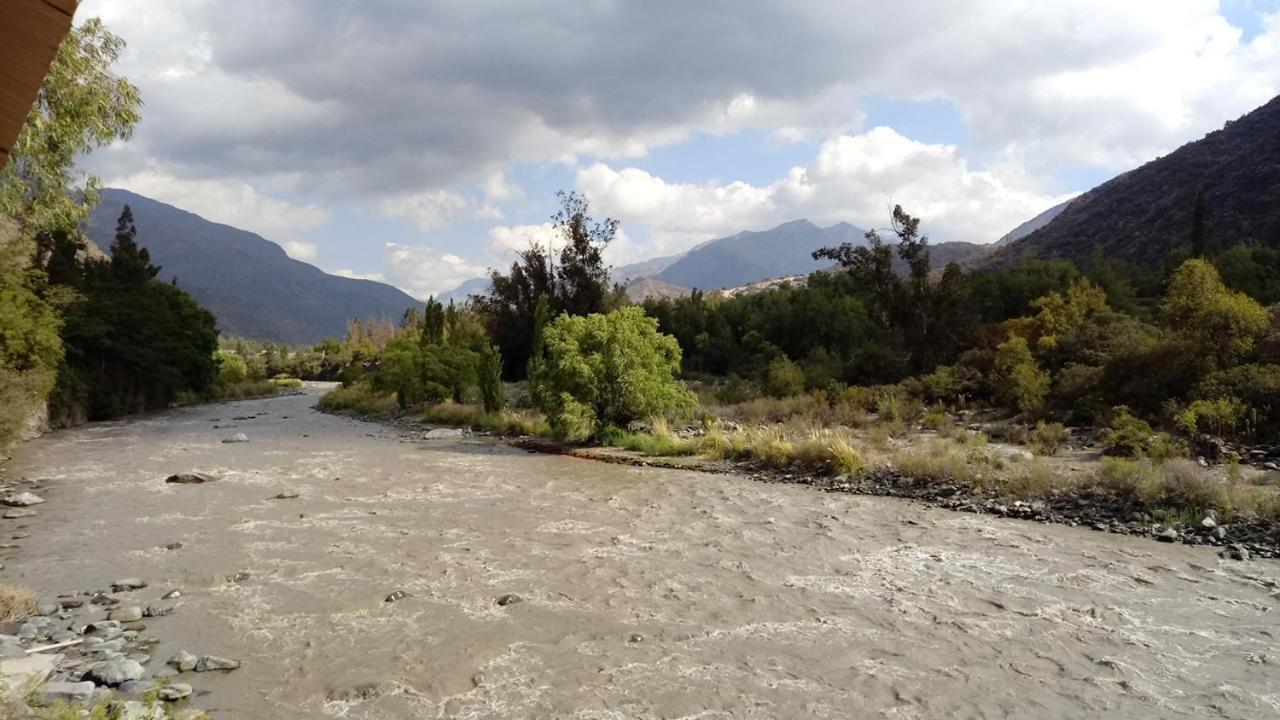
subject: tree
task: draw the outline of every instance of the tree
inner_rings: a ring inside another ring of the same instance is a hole
[[[997,395],[1010,406],[1022,412],[1038,412],[1042,407],[1050,386],[1050,377],[1037,363],[1024,337],[1014,335],[998,347],[993,369]]]
[[[1206,260],[1194,258],[1184,262],[1175,273],[1161,307],[1161,315],[1166,326],[1187,340],[1218,369],[1228,367],[1253,348],[1268,326],[1270,316],[1261,305],[1242,293],[1230,290],[1223,283],[1216,268]]]
[[[609,269],[603,260],[603,252],[617,232],[618,222],[612,219],[597,221],[590,216],[589,202],[576,192],[557,192],[561,207],[552,219],[561,244],[556,267],[553,247],[534,244],[519,253],[508,274],[490,272],[490,294],[473,298],[488,331],[502,352],[505,376],[518,379],[526,370],[532,352],[536,308],[541,298],[546,298],[551,314],[582,315],[607,311],[615,298],[609,291]]]
[[[531,381],[538,386],[543,409],[555,431],[561,436],[580,439],[596,436],[608,427],[624,427],[632,421],[694,405],[694,396],[676,377],[680,367],[681,351],[674,338],[658,333],[656,321],[636,306],[601,314],[582,316],[561,315],[548,325],[545,332],[545,365]]]
[[[1193,258],[1202,258],[1206,256],[1208,242],[1207,231],[1207,213],[1206,200],[1203,188],[1197,188],[1193,209],[1192,220],[1192,227],[1190,239],[1191,253]]]
[[[96,17],[73,29],[61,44],[31,112],[11,152],[11,160],[0,173],[0,214],[16,219],[24,236],[32,237],[58,229],[73,231],[83,222],[99,198],[98,178],[75,172],[76,158],[115,141],[127,139],[140,118],[141,101],[137,89],[126,80],[112,75],[110,69],[126,46],[123,40],[108,31]]]
[[[110,249],[111,260],[110,264],[111,272],[117,281],[126,284],[143,284],[156,276],[161,269],[150,264],[150,256],[148,250],[139,246],[135,240],[137,231],[133,219],[131,208],[126,204],[118,220],[114,241]]]
[[[501,377],[501,359],[497,349],[487,344],[480,350],[478,365],[478,378],[479,388],[482,404],[486,413],[495,413],[501,411],[505,406],[505,395]]]

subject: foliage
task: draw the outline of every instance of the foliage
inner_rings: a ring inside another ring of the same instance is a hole
[[[249,378],[248,365],[244,358],[232,351],[219,349],[215,354],[215,361],[217,365],[217,381],[220,386],[232,385],[243,382]]]
[[[1061,423],[1042,421],[1038,422],[1030,438],[1030,444],[1037,454],[1051,456],[1057,454],[1069,438],[1069,433]]]
[[[765,387],[768,393],[775,397],[788,397],[801,394],[805,388],[805,375],[800,366],[785,357],[778,357],[768,364]]]
[[[349,386],[335,388],[321,397],[317,404],[320,409],[331,412],[348,411],[360,415],[370,416],[385,414],[395,408],[397,401],[393,393],[378,392],[365,382]]]
[[[542,407],[553,427],[563,437],[595,437],[608,426],[624,427],[634,420],[692,406],[694,397],[675,376],[679,369],[680,350],[675,340],[657,331],[657,323],[638,308],[624,308],[611,313],[582,316],[562,315],[547,325],[545,333],[545,365],[531,381],[537,387]]]
[[[1194,434],[1197,430],[1203,430],[1219,436],[1223,436],[1233,434],[1245,418],[1247,409],[1244,403],[1238,398],[1229,396],[1222,396],[1211,400],[1197,399],[1178,414],[1179,425],[1190,434]]]
[[[8,164],[0,172],[0,215],[16,218],[22,232],[31,238],[57,231],[75,232],[98,200],[98,180],[77,173],[74,167],[79,156],[128,137],[140,117],[141,102],[137,89],[124,79],[112,75],[110,69],[124,49],[124,41],[107,30],[99,19],[91,19],[72,30],[61,44],[31,112],[11,152]]]
[[[1227,368],[1251,350],[1268,326],[1269,316],[1261,305],[1242,293],[1228,289],[1222,282],[1217,269],[1207,261],[1193,258],[1182,264],[1174,275],[1161,306],[1161,316],[1166,325],[1188,340],[1201,356],[1214,361],[1217,369]]]
[[[505,377],[516,379],[524,376],[534,352],[536,332],[550,317],[564,313],[579,315],[606,312],[618,304],[617,295],[609,293],[608,270],[601,255],[617,233],[618,223],[612,219],[597,221],[592,218],[587,200],[575,192],[557,194],[561,207],[552,219],[560,249],[557,257],[550,241],[546,247],[536,244],[518,252],[509,272],[490,271],[490,293],[471,299],[492,340],[501,350]]]
[[[1050,375],[1039,366],[1024,337],[1015,335],[997,348],[993,371],[997,388],[996,392],[1005,404],[1022,412],[1031,413],[1038,412],[1043,406],[1050,384]]]
[[[477,375],[482,405],[487,413],[495,413],[501,411],[506,405],[505,393],[501,378],[501,358],[496,348],[486,343],[482,348],[479,354],[477,370]]]
[[[697,444],[689,440],[679,437],[672,433],[664,418],[659,417],[654,419],[652,431],[646,432],[629,432],[615,428],[605,430],[602,434],[601,440],[603,444],[634,451],[647,456],[678,456],[695,454],[699,449]]]

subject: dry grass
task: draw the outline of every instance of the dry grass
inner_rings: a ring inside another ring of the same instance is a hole
[[[20,586],[6,584],[0,586],[0,622],[10,622],[24,619],[36,613],[36,599],[31,591]]]
[[[358,383],[347,387],[338,387],[322,396],[317,404],[320,409],[330,411],[350,411],[360,415],[378,415],[388,413],[396,409],[397,405],[394,393],[378,393],[366,384]]]
[[[539,412],[503,410],[495,413],[486,413],[481,405],[447,402],[429,406],[424,409],[421,417],[425,422],[487,431],[506,436],[550,436],[550,428],[544,416]]]

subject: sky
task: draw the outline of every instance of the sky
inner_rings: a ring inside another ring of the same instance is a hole
[[[806,217],[822,225],[845,221],[864,228],[883,227],[895,202],[919,217],[932,241],[990,242],[1047,208],[1193,140],[1280,94],[1280,0],[898,0],[892,3],[840,0],[503,0],[82,0],[76,21],[97,16],[129,44],[116,69],[139,87],[146,106],[133,138],[88,156],[84,164],[109,186],[123,187],[279,242],[291,256],[338,274],[384,280],[421,299],[511,262],[514,250],[548,239],[558,189],[584,193],[595,215],[620,219],[622,229],[605,256],[615,266],[680,252],[706,240]]]

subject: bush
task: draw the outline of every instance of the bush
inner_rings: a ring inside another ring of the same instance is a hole
[[[1104,454],[1111,456],[1133,458],[1143,456],[1148,448],[1155,433],[1147,422],[1135,416],[1124,406],[1116,406],[1113,410],[1103,442]]]
[[[1025,338],[1015,335],[998,346],[993,369],[997,396],[1010,407],[1024,413],[1038,412],[1042,407],[1050,386],[1050,375],[1040,368]]]
[[[576,316],[562,315],[546,326],[544,338],[545,355],[532,382],[539,387],[536,393],[552,426],[561,437],[574,438],[594,437],[607,426],[626,427],[631,421],[694,406],[694,396],[676,377],[680,367],[681,351],[674,338],[658,332],[656,320],[645,315],[640,307],[627,307],[602,315]]]
[[[339,387],[325,394],[318,402],[317,407],[326,411],[348,411],[360,415],[379,415],[391,412],[398,405],[394,392],[378,392],[366,383],[358,383],[348,387]]]
[[[1148,502],[1156,507],[1191,513],[1201,513],[1211,508],[1225,509],[1228,505],[1223,484],[1210,476],[1203,468],[1189,460],[1173,460],[1163,464],[1159,475],[1148,490]]]
[[[1221,397],[1211,400],[1195,400],[1177,415],[1179,425],[1189,434],[1194,435],[1197,430],[1202,430],[1218,436],[1232,435],[1245,418],[1247,409],[1244,403],[1235,397]]]
[[[487,413],[495,413],[500,411],[506,406],[505,391],[501,378],[501,358],[496,348],[486,344],[480,351],[477,370],[481,401]]]
[[[698,451],[697,443],[677,436],[670,431],[668,424],[663,417],[653,419],[653,429],[649,432],[628,432],[615,428],[608,428],[602,433],[601,440],[603,444],[635,451],[647,456],[675,456],[692,455]]]
[[[228,386],[243,382],[249,378],[249,367],[245,360],[239,354],[226,350],[218,350],[215,354],[215,359],[217,363],[217,382],[221,385]]]
[[[1030,445],[1037,454],[1051,456],[1057,454],[1069,438],[1069,433],[1061,423],[1040,421],[1037,425],[1035,431],[1031,434]]]
[[[785,357],[779,357],[769,363],[766,374],[765,388],[769,395],[782,398],[789,397],[803,393],[805,389],[805,376],[801,367]]]
[[[1137,506],[1141,505],[1147,493],[1147,486],[1155,480],[1155,471],[1149,462],[1113,457],[1104,457],[1095,481],[1095,489],[1100,493],[1113,498],[1129,506]]]
[[[303,387],[303,382],[301,379],[293,377],[275,377],[269,383],[277,387],[284,388],[297,389]]]
[[[1280,365],[1268,364],[1246,364],[1210,374],[1196,388],[1194,397],[1202,399],[1229,397],[1237,398],[1252,411],[1247,418],[1253,431],[1261,435],[1280,436]]]

